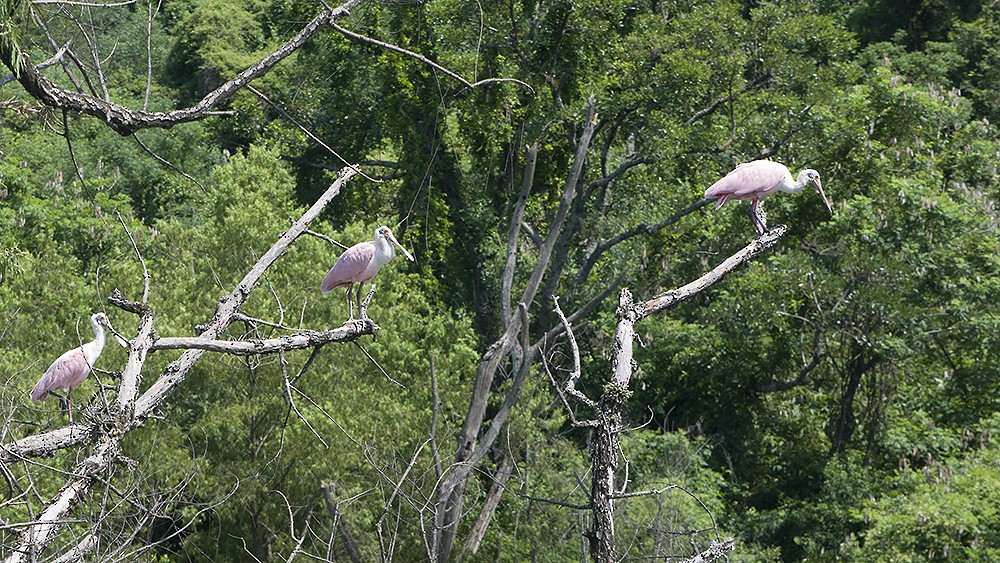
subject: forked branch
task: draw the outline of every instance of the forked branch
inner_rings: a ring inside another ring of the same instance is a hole
[[[672,306],[705,290],[721,280],[726,275],[776,244],[787,228],[782,224],[754,240],[748,245],[699,278],[679,288],[665,292],[647,301],[635,303],[628,289],[621,289],[618,307],[616,311],[617,321],[611,359],[611,376],[597,405],[597,414],[591,452],[592,462],[592,504],[591,555],[594,563],[610,563],[619,559],[622,554],[616,553],[614,508],[615,500],[651,494],[658,494],[676,487],[670,485],[664,488],[636,493],[615,492],[615,477],[620,449],[619,435],[623,428],[622,413],[632,393],[630,385],[635,366],[633,351],[635,324],[644,318]]]
[[[255,64],[246,69],[208,94],[191,107],[165,112],[153,112],[134,109],[93,96],[64,89],[41,75],[37,66],[31,63],[26,54],[17,52],[18,47],[10,42],[0,42],[0,59],[14,74],[19,82],[30,95],[51,107],[98,117],[123,136],[129,135],[141,129],[158,127],[163,128],[198,120],[210,115],[213,109],[236,93],[255,79],[269,72],[273,67],[296,51],[322,29],[360,4],[363,0],[349,0],[338,7],[326,9],[314,18],[292,38]]]
[[[285,43],[208,94],[190,107],[169,111],[151,111],[133,108],[110,101],[102,75],[99,88],[91,88],[91,94],[63,88],[41,74],[41,70],[59,60],[65,53],[73,54],[63,46],[50,60],[34,65],[27,54],[11,41],[0,41],[0,60],[12,73],[12,77],[33,97],[48,107],[97,117],[119,134],[127,136],[146,128],[166,128],[203,119],[208,116],[219,114],[216,110],[220,105],[256,79],[268,73],[279,63],[289,57],[325,28],[330,27],[355,41],[365,42],[408,56],[445,74],[468,89],[495,82],[514,82],[532,91],[528,84],[515,79],[493,78],[472,82],[424,56],[397,46],[354,33],[336,24],[337,20],[346,16],[365,0],[348,0],[336,7],[326,7]],[[75,3],[79,5],[91,5],[87,3]]]
[[[301,218],[292,225],[258,261],[229,295],[221,299],[215,315],[202,334],[203,340],[214,340],[238,314],[238,309],[250,294],[266,271],[306,229],[348,181],[356,175],[354,168],[345,168],[338,178]],[[0,463],[10,463],[29,458],[50,454],[57,450],[80,445],[96,443],[101,435],[93,433],[87,425],[79,423],[26,437],[11,443],[0,445]],[[188,350],[177,360],[168,365],[149,389],[135,400],[135,424],[151,415],[185,378],[205,350]]]

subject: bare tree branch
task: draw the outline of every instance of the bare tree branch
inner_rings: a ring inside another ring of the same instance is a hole
[[[786,131],[784,135],[769,146],[762,148],[759,154],[754,160],[770,158],[776,155],[782,147],[787,143],[790,138],[799,132],[806,129],[811,125],[811,121],[802,117],[808,113],[812,106],[805,107],[798,115],[798,119],[794,120],[792,126]]]
[[[436,481],[440,482],[443,474],[442,467],[437,439],[437,430],[440,407],[440,400],[435,362],[435,357],[432,353],[429,357],[431,386],[431,417],[429,433],[429,438]]]
[[[534,229],[531,225],[526,222],[522,221],[520,225],[520,229],[525,232],[525,233],[534,244],[536,248],[540,248],[542,246],[543,242],[541,238]]]
[[[573,363],[573,368],[567,381],[565,387],[565,392],[588,407],[592,408],[596,407],[596,403],[580,391],[576,389],[576,385],[581,375],[581,366],[579,349],[570,323],[561,309],[556,296],[552,296],[554,303],[554,310],[557,314],[566,332],[567,338],[570,344],[571,348]]]
[[[695,295],[701,291],[719,281],[726,275],[766,250],[774,246],[787,229],[786,225],[778,225],[754,240],[747,246],[699,278],[679,288],[665,292],[637,306],[639,310],[638,319],[657,313]]]
[[[644,491],[638,491],[627,493],[622,493],[614,494],[610,497],[615,500],[662,494],[663,493],[678,488],[674,483],[660,488],[646,490]]]
[[[238,308],[249,295],[265,272],[303,232],[309,224],[340,191],[343,185],[357,174],[351,169],[344,169],[341,175],[301,218],[287,231],[280,236],[278,240],[258,261],[229,295],[221,299],[214,318],[205,328],[201,338],[211,341],[226,328],[235,316]],[[102,436],[94,434],[89,426],[78,423],[21,439],[9,444],[0,445],[0,462],[7,463],[48,454],[56,450],[79,445],[99,443]],[[154,384],[135,400],[135,420],[133,426],[152,415],[162,403],[183,381],[204,350],[188,350],[177,360],[168,365]]]
[[[126,0],[122,2],[106,3],[99,3],[85,2],[66,0],[31,0],[31,4],[36,5],[54,4],[71,6],[92,7],[105,8],[126,6],[134,4],[138,1],[136,0]]]
[[[521,191],[516,202],[510,223],[508,235],[506,259],[501,282],[501,306],[502,320],[505,326],[510,322],[511,312],[511,297],[518,252],[519,234],[524,217],[527,200],[533,185],[539,146],[537,142],[526,147],[526,160],[523,175]]]
[[[454,537],[461,509],[465,483],[477,459],[475,459],[477,437],[481,429],[486,412],[490,389],[500,364],[517,343],[516,333],[526,321],[527,315],[525,303],[518,303],[520,314],[515,322],[511,322],[498,340],[488,349],[479,362],[466,417],[456,438],[457,446],[453,471],[440,483],[437,504],[435,511],[435,523],[430,547],[431,559],[447,559]]]
[[[505,489],[505,485],[511,475],[513,467],[513,458],[509,455],[505,455],[495,474],[490,478],[493,482],[474,525],[459,557],[467,553],[473,555],[477,553],[492,518],[499,504]]]
[[[759,384],[756,389],[761,392],[773,392],[782,391],[796,387],[805,384],[808,376],[819,364],[826,354],[821,351],[820,345],[822,334],[821,326],[816,325],[814,332],[812,355],[810,361],[801,367],[797,373],[795,378],[791,380],[775,381]]]
[[[566,394],[561,384],[557,382],[550,369],[548,361],[547,362],[543,356],[542,360],[543,366],[549,378],[552,385],[560,399],[570,419],[571,424],[575,427],[594,427],[598,425],[598,421],[588,420],[581,421],[577,419],[575,413],[566,398]]]
[[[230,80],[208,94],[191,107],[165,112],[153,112],[132,109],[94,96],[65,90],[40,74],[38,66],[31,63],[27,55],[15,53],[17,47],[8,42],[0,42],[0,59],[13,73],[28,93],[46,105],[100,118],[121,135],[129,135],[141,129],[156,127],[168,127],[201,119],[211,114],[213,109],[255,79],[269,72],[272,68],[297,50],[321,30],[359,5],[364,0],[349,0],[337,7],[326,9],[315,17],[293,37],[274,51]]]
[[[87,534],[76,546],[65,552],[57,559],[52,563],[70,563],[85,560],[98,547],[98,537],[94,534]]]
[[[586,254],[574,279],[575,284],[580,285],[589,277],[590,273],[600,257],[611,248],[639,234],[653,234],[677,222],[682,218],[702,208],[715,200],[703,199],[698,202],[676,212],[665,220],[653,225],[641,223],[599,244]]]
[[[36,559],[53,539],[68,515],[83,498],[93,484],[121,459],[121,441],[128,432],[141,424],[183,380],[204,351],[200,350],[189,350],[178,360],[169,365],[146,393],[136,399],[143,363],[153,341],[153,311],[143,303],[126,303],[126,307],[139,312],[140,318],[137,335],[131,342],[129,355],[119,388],[115,411],[105,430],[94,425],[87,426],[87,434],[97,434],[95,451],[75,468],[73,476],[49,503],[38,517],[25,528],[17,538],[17,545],[4,563],[17,563]],[[214,318],[203,335],[203,340],[211,340],[227,327],[239,307],[250,294],[266,271],[302,233],[306,227],[339,192],[342,185],[356,174],[352,167],[345,170],[327,191],[257,262],[229,296],[221,301]],[[73,442],[49,443],[57,449],[72,446]],[[11,448],[3,447],[5,457]]]
[[[349,162],[322,140],[308,129],[302,125],[294,118],[282,107],[271,100],[261,92],[249,84],[245,87],[252,93],[275,109],[308,137],[321,146],[339,160],[346,166],[352,166]],[[375,183],[382,183],[382,181],[373,178],[358,169],[358,173],[367,179]]]
[[[735,549],[735,542],[734,538],[730,538],[722,542],[714,543],[707,549],[685,560],[681,563],[711,563],[717,560],[726,558],[728,553]]]
[[[674,487],[636,493],[615,492],[615,473],[621,448],[619,435],[622,430],[622,411],[632,393],[630,382],[635,366],[633,355],[635,324],[645,317],[665,309],[693,296],[720,281],[727,274],[776,244],[780,237],[788,230],[782,224],[759,237],[715,268],[693,281],[679,288],[665,292],[647,301],[635,303],[629,290],[622,289],[619,296],[619,305],[616,311],[617,321],[611,359],[611,376],[597,405],[598,416],[591,447],[592,469],[592,504],[591,555],[594,563],[610,563],[617,560],[615,538],[614,499],[658,493]]]
[[[153,151],[140,139],[136,133],[132,133],[132,137],[142,149],[156,160],[182,176],[193,183],[200,188],[204,192],[208,193],[204,186],[195,178],[175,165]],[[221,114],[223,112],[217,112]]]
[[[344,521],[335,494],[335,484],[331,483],[322,483],[321,489],[327,508],[329,514],[333,522],[334,529],[339,531],[344,541],[347,552],[349,557],[353,563],[359,563],[363,560],[354,538],[347,525]]]
[[[77,422],[46,432],[25,437],[8,444],[0,445],[0,463],[7,464],[31,458],[50,454],[57,450],[77,445],[87,445],[92,444],[95,438],[88,425]]]
[[[331,21],[329,25],[337,31],[352,40],[370,44],[405,55],[431,67],[443,73],[459,82],[469,90],[485,84],[501,82],[512,82],[526,88],[534,94],[534,89],[528,84],[520,80],[509,78],[494,78],[481,80],[474,83],[470,82],[458,74],[438,64],[424,56],[395,45],[377,40],[363,35],[357,34],[342,27]]]
[[[42,70],[54,65],[54,64],[63,62],[63,57],[66,53],[70,44],[68,42],[61,47],[48,59],[36,65],[39,70]],[[0,77],[0,87],[16,80],[15,74],[9,74],[3,77]]]
[[[553,220],[546,238],[539,250],[537,261],[520,301],[529,305],[533,301],[543,276],[550,266],[549,262],[577,193],[576,189],[583,171],[586,155],[597,124],[596,99],[592,94],[587,102],[586,123],[578,143],[571,168],[566,180],[559,207]]]
[[[353,168],[345,168],[337,179],[328,189],[295,224],[279,237],[278,241],[264,254],[228,296],[221,299],[214,318],[200,337],[206,340],[212,340],[228,326],[238,308],[249,295],[265,272],[304,231],[332,199],[338,195],[341,189],[356,173]],[[137,416],[147,416],[162,403],[169,394],[181,383],[195,363],[205,351],[201,350],[188,350],[181,358],[171,363],[160,377],[137,401],[136,408]]]
[[[725,104],[735,99],[737,96],[755,88],[770,78],[770,73],[763,73],[746,82],[744,86],[737,92],[718,99],[708,106],[700,110],[691,116],[685,123],[686,126],[690,126],[701,119],[709,115]]]
[[[162,337],[155,339],[150,349],[152,351],[178,349],[200,350],[237,355],[246,355],[267,354],[314,347],[334,342],[352,342],[365,335],[375,335],[380,327],[368,318],[346,322],[342,327],[325,331],[303,331],[296,334],[267,339],[252,339],[239,341],[208,339],[200,337]]]
[[[625,160],[614,170],[609,173],[602,176],[601,178],[590,183],[585,187],[584,192],[589,194],[598,189],[612,183],[633,168],[640,165],[651,164],[655,161],[651,158],[642,158],[633,156]]]

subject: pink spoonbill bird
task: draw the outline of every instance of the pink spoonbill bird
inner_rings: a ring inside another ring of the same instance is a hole
[[[833,210],[823,191],[819,173],[811,168],[800,171],[794,181],[789,169],[782,164],[768,160],[758,160],[740,164],[731,172],[708,188],[704,194],[705,198],[718,199],[715,209],[719,208],[729,200],[751,200],[749,215],[759,236],[767,232],[766,217],[760,205],[760,199],[778,191],[793,193],[799,192],[810,183],[814,184],[832,216]]]
[[[91,322],[95,337],[93,341],[68,351],[55,360],[42,376],[30,392],[30,398],[34,401],[42,401],[54,390],[63,389],[67,390],[66,402],[70,421],[72,421],[72,412],[70,402],[70,395],[86,378],[103,349],[105,344],[105,328],[110,326],[108,317],[103,313],[97,313],[91,316]]]
[[[354,317],[351,299],[351,293],[354,283],[358,284],[356,295],[359,317],[366,318],[361,309],[360,297],[363,285],[373,279],[380,269],[394,257],[395,251],[393,244],[398,247],[411,262],[415,258],[397,242],[388,226],[381,226],[374,231],[374,240],[357,244],[344,251],[322,281],[321,290],[323,294],[327,294],[337,288],[346,287],[351,321]]]

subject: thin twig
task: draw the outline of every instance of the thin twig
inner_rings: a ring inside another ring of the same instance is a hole
[[[481,85],[502,82],[513,82],[528,89],[532,94],[535,90],[528,84],[520,80],[511,78],[493,78],[481,80],[474,83],[467,80],[458,74],[438,64],[424,56],[395,45],[380,41],[348,30],[331,21],[329,25],[334,29],[349,38],[378,46],[385,49],[399,53],[419,61],[438,70],[459,82],[468,89],[473,89]]]
[[[57,50],[57,51],[53,56],[35,66],[40,70],[42,70],[54,65],[54,64],[63,62],[63,57],[71,43],[67,42]],[[9,74],[0,78],[0,87],[16,80],[15,74]]]
[[[315,359],[318,355],[323,346],[324,345],[319,345],[312,348],[310,355],[299,370],[295,377],[292,378],[291,383],[294,384],[304,375]]]
[[[293,389],[301,394],[303,393],[296,388],[289,379],[287,369],[288,363],[283,350],[279,352],[279,359],[281,370],[285,385],[285,391],[290,407],[322,444],[324,448],[329,449],[329,445],[327,443],[304,416],[295,404],[292,394]]]
[[[208,193],[207,189],[195,178],[172,163],[168,161],[153,151],[140,139],[136,133],[132,133],[132,137],[142,149],[156,160],[179,174],[199,187],[204,193]]]
[[[345,251],[349,247],[337,241],[326,235],[307,229],[303,233],[309,235],[322,239],[331,244],[339,247]]]
[[[125,223],[119,211],[116,211],[116,216],[118,219],[130,241],[142,268],[144,287],[141,301],[142,305],[148,303],[148,299],[150,288],[150,277],[145,260],[138,248],[136,243],[131,233]]]
[[[354,342],[357,346],[380,371],[384,377],[401,388],[405,388],[405,386],[391,377],[386,371],[367,351],[359,342],[355,341]]]
[[[573,369],[566,383],[566,393],[568,394],[592,409],[596,407],[596,402],[592,400],[580,391],[576,389],[576,385],[581,375],[581,365],[579,348],[574,335],[570,324],[559,305],[557,296],[553,295],[554,309],[564,327],[571,347],[573,362]]]
[[[431,417],[429,437],[436,479],[439,483],[443,473],[439,451],[436,440],[436,434],[440,405],[440,401],[438,389],[438,383],[436,374],[435,357],[433,353],[429,355],[431,387]]]
[[[346,166],[352,169],[364,178],[376,183],[383,183],[383,181],[372,178],[350,163],[323,141],[302,125],[283,108],[271,100],[260,91],[248,84],[246,87],[249,91],[274,108],[306,135],[311,139],[316,142],[338,159]],[[335,28],[337,26],[331,23]]]

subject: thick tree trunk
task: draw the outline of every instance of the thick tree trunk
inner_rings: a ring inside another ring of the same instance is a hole
[[[628,289],[622,289],[619,298],[619,306],[616,312],[618,320],[612,354],[612,375],[597,406],[597,424],[592,445],[592,487],[593,527],[591,535],[591,558],[596,563],[610,563],[617,560],[615,553],[614,522],[614,510],[615,470],[617,466],[617,454],[620,448],[618,436],[621,430],[622,410],[632,393],[629,386],[634,364],[633,357],[634,324],[639,319],[639,312]]]
[[[854,404],[864,375],[875,365],[877,360],[873,358],[866,358],[866,349],[856,340],[852,339],[850,347],[851,356],[847,363],[847,380],[830,433],[831,445],[830,455],[844,452],[857,427],[857,421],[854,409]]]
[[[622,289],[619,296],[619,305],[616,311],[617,323],[611,359],[612,375],[595,407],[596,420],[587,425],[595,428],[592,449],[592,528],[589,534],[592,560],[596,563],[610,563],[621,559],[621,554],[616,554],[614,512],[614,500],[622,495],[615,492],[615,473],[620,445],[618,436],[622,430],[622,411],[632,394],[629,385],[634,368],[633,345],[635,334],[634,325],[643,318],[668,308],[699,293],[721,280],[726,275],[774,245],[787,230],[786,226],[777,226],[699,278],[679,288],[662,293],[645,302],[635,303],[628,289]]]

